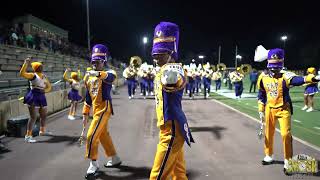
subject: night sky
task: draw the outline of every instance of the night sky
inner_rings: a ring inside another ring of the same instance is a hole
[[[206,56],[205,60],[216,64],[218,57],[218,46],[222,45],[222,61],[229,66],[234,66],[235,46],[238,45],[239,54],[243,56],[242,63],[252,63],[256,46],[261,44],[268,49],[278,47],[283,49],[283,41],[279,40],[282,35],[287,35],[288,39],[285,46],[286,54],[286,66],[293,69],[304,68],[311,65],[319,68],[320,56],[320,10],[315,3],[297,1],[297,2],[263,1],[244,2],[240,1],[177,1],[131,0],[90,0],[90,16],[92,43],[103,43],[109,46],[113,58],[128,61],[129,57],[135,55],[143,56],[142,36],[149,36],[149,43],[146,49],[148,55],[150,55],[151,41],[155,25],[161,21],[169,21],[177,23],[180,27],[180,50],[179,54],[182,61],[187,62],[201,54]],[[29,13],[69,31],[69,40],[86,47],[86,0],[66,0],[34,1],[10,1],[6,4],[1,5],[0,18],[9,20],[16,16]],[[252,66],[259,66],[257,63]]]

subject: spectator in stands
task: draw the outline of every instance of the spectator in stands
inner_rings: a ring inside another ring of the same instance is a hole
[[[35,48],[36,50],[40,50],[41,49],[40,46],[41,42],[41,38],[39,34],[37,32],[34,37]]]
[[[254,69],[250,74],[250,79],[251,83],[249,92],[251,93],[252,91],[252,87],[253,89],[254,94],[256,91],[256,85],[258,77],[258,72]]]
[[[26,37],[27,48],[29,48],[33,49],[34,47],[34,39],[32,35],[32,34],[29,33]]]
[[[26,44],[25,39],[25,38],[24,34],[19,34],[18,32],[18,41],[17,42],[18,46],[23,47],[27,46],[24,44]]]
[[[16,32],[14,31],[12,31],[11,35],[11,39],[12,45],[17,46],[17,42],[19,38],[18,37]]]
[[[27,125],[27,132],[25,136],[25,141],[31,143],[37,142],[36,141],[32,136],[32,132],[33,126],[36,120],[36,109],[39,110],[40,118],[40,128],[39,135],[47,135],[45,128],[46,123],[45,123],[47,112],[47,103],[45,95],[45,93],[50,91],[51,90],[51,86],[50,82],[47,78],[43,72],[43,68],[42,63],[38,62],[32,62],[31,64],[31,60],[32,59],[28,58],[24,61],[24,63],[20,71],[20,76],[30,81],[31,86],[31,90],[27,92],[26,96],[24,98],[24,104],[28,105],[29,110],[30,118]],[[27,69],[30,64],[33,70],[33,72],[28,74]]]

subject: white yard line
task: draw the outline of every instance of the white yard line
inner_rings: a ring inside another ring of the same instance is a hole
[[[313,127],[316,129],[320,130],[320,127]]]
[[[301,121],[294,119],[293,121],[300,123],[301,123]]]
[[[243,116],[247,117],[252,120],[255,121],[260,124],[260,120],[257,119],[236,109],[219,101],[215,99],[211,99],[211,100],[228,108],[238,113],[243,115]],[[295,136],[292,136],[294,140],[298,141],[299,142],[316,150],[320,152],[320,147],[317,146],[307,142]],[[277,127],[276,130],[279,134],[280,132],[280,131]]]

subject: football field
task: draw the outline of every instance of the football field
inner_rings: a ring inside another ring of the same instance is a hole
[[[294,87],[290,89],[290,93],[293,103],[293,108],[294,110],[292,118],[292,131],[293,135],[307,142],[320,147],[320,94],[315,94],[315,111],[311,112],[302,111],[301,109],[304,105],[303,95],[304,87]],[[244,81],[244,89],[242,99],[238,100],[234,98],[234,86],[232,90],[228,90],[226,86],[223,83],[221,90],[215,91],[215,85],[213,82],[212,85],[213,86],[211,96],[215,99],[240,111],[254,118],[259,119],[257,104],[257,93],[249,93],[250,86],[250,82],[247,77]],[[278,129],[280,124],[277,124]]]

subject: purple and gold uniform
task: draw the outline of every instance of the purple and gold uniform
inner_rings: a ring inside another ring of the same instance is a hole
[[[271,70],[267,73],[262,73],[259,78],[257,83],[259,91],[258,96],[258,100],[259,112],[265,114],[265,121],[266,125],[265,132],[265,136],[264,151],[266,156],[262,163],[268,163],[272,162],[274,134],[276,125],[276,121],[279,121],[281,137],[282,137],[284,157],[285,161],[285,170],[288,166],[288,161],[292,156],[293,152],[292,146],[291,123],[292,107],[292,103],[289,92],[289,87],[294,86],[299,86],[305,83],[314,81],[314,78],[310,76],[303,77],[301,76],[296,76],[294,73],[288,72],[281,73],[280,70],[283,66],[284,58],[284,51],[281,49],[271,49],[268,53],[268,63],[267,67]]]
[[[71,72],[71,78],[68,78],[67,76],[67,72],[69,71],[65,71],[64,76],[63,74],[63,78],[66,79],[64,80],[71,84],[71,89],[68,94],[68,99],[71,101],[80,101],[82,98],[79,94],[80,85],[78,72]]]
[[[235,88],[235,94],[236,98],[241,98],[241,97],[243,90],[243,84],[242,79],[243,81],[244,76],[243,74],[238,71],[240,71],[240,67],[238,67],[237,66],[236,71],[231,72],[229,76],[230,76],[231,82],[234,84]]]
[[[214,72],[212,76],[212,80],[214,80],[216,85],[216,91],[221,89],[221,80],[222,74],[219,70],[215,72]]]
[[[316,82],[310,82],[312,83],[308,83],[303,86],[306,86],[305,89],[304,95],[313,95],[317,93],[318,93],[319,89],[318,91],[318,83]],[[313,67],[311,67],[307,69],[307,73],[311,75],[309,76],[311,76],[315,77],[316,73],[316,69]]]
[[[98,156],[98,146],[100,142],[105,151],[106,156],[108,157],[116,155],[116,151],[113,144],[111,137],[108,131],[108,122],[110,118],[111,114],[113,114],[111,93],[112,87],[112,83],[116,78],[116,73],[112,70],[107,71],[98,71],[98,74],[94,75],[89,73],[86,78],[85,85],[86,89],[86,95],[85,102],[83,108],[83,114],[88,116],[91,106],[93,109],[93,119],[88,130],[87,136],[86,153],[86,157],[92,160],[97,160]],[[93,47],[92,60],[93,61],[101,59],[106,59],[108,51],[106,47],[99,44]]]
[[[51,85],[45,74],[41,72],[37,72],[37,70],[41,65],[42,67],[42,63],[38,62],[32,62],[31,65],[34,72],[30,73],[26,72],[27,68],[27,64],[24,63],[20,71],[20,76],[21,76],[29,80],[31,89],[26,95],[24,98],[24,104],[26,104],[29,106],[33,105],[37,108],[42,107],[46,108],[47,104],[46,98],[44,93],[50,91],[51,89]]]
[[[40,111],[42,115],[40,119],[40,129],[39,133],[40,135],[45,133],[45,119],[47,103],[46,99],[45,94],[46,93],[51,91],[51,85],[45,74],[42,73],[42,70],[38,70],[43,67],[41,62],[33,62],[32,61],[31,66],[34,72],[32,73],[27,73],[28,63],[25,62],[22,67],[20,71],[20,76],[28,80],[29,80],[30,85],[30,89],[25,96],[24,99],[23,103],[29,106],[29,108],[39,108],[39,113]],[[33,123],[35,122],[31,123],[31,128],[29,125],[30,121],[36,121],[35,120],[35,114],[30,114],[31,119],[30,117],[28,124],[27,132],[26,133],[26,137],[32,137],[32,131]]]
[[[126,68],[123,72],[123,78],[124,76],[127,82],[128,90],[129,99],[130,99],[135,95],[136,87],[137,80],[136,80],[138,73],[138,69],[132,64],[130,64],[130,66]],[[136,56],[132,56],[134,57],[131,57],[130,63],[135,59],[139,58]]]
[[[181,64],[175,63],[167,63],[161,67],[160,71],[156,74],[155,81],[156,115],[157,113],[157,125],[160,129],[159,138],[159,142],[152,170],[150,176],[151,180],[169,179],[171,177],[175,180],[177,179],[182,180],[187,179],[186,175],[186,171],[183,146],[185,141],[190,146],[190,142],[194,142],[190,131],[188,125],[186,117],[182,109],[181,102],[186,81],[186,75]],[[177,25],[169,22],[162,22],[155,27],[152,55],[167,53],[175,60],[178,58],[177,51],[179,36],[179,29]]]
[[[204,92],[206,95],[206,97],[209,97],[210,92],[211,88],[211,81],[213,72],[210,68],[210,64],[206,63],[208,64],[204,65],[204,71],[202,72],[202,76],[204,88]]]

